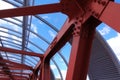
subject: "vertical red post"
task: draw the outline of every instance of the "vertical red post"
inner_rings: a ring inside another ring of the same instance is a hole
[[[50,61],[48,60],[44,61],[43,60],[40,71],[39,80],[50,80]]]
[[[94,21],[91,23],[92,20],[90,20],[80,27],[79,26],[75,26],[75,28],[73,36],[72,45],[72,49],[69,62],[68,69],[67,73],[66,80],[86,80],[87,73],[88,69],[89,62],[91,50],[91,47],[95,31],[95,27],[98,25],[95,25]]]

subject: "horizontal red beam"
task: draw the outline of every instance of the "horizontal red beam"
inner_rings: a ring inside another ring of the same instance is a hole
[[[43,14],[48,13],[58,12],[61,11],[61,4],[59,3],[55,3],[57,4],[49,4],[45,5],[33,6],[27,7],[17,8],[4,10],[0,10],[0,18],[12,17],[21,16],[32,15],[41,14],[45,13]]]
[[[19,72],[9,72],[12,74],[19,74],[26,75],[30,75],[30,73],[21,72],[23,73]],[[0,74],[7,74],[5,72],[1,71],[0,70]]]
[[[0,80],[10,80],[10,78],[8,78],[0,77]]]
[[[11,52],[11,53],[20,54],[31,56],[39,57],[42,58],[43,56],[43,54],[32,52],[31,52],[20,50],[9,48],[4,47],[0,47],[0,51]]]
[[[10,63],[5,65],[7,65],[7,67],[11,67],[12,66],[16,68],[22,68],[20,69],[24,68],[23,69],[33,70],[33,68],[27,65],[14,62],[8,60],[2,59],[1,61],[0,59],[0,63]]]
[[[0,77],[0,80],[10,80],[10,78],[6,78],[2,77],[1,79]],[[29,79],[24,79],[20,78],[22,79],[14,79],[17,80],[27,80]]]

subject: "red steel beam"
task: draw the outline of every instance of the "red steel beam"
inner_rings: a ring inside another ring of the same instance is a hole
[[[19,79],[24,80],[28,80],[28,77],[15,75],[12,75],[15,80]]]
[[[0,80],[10,80],[10,78],[0,77]]]
[[[61,5],[60,3],[56,3],[54,4],[49,4],[45,5],[33,6],[28,7],[16,8],[12,9],[0,10],[0,18],[14,17],[18,16],[22,16],[31,15],[42,14],[49,13],[58,12],[62,10]]]
[[[60,48],[64,46],[67,41],[71,38],[73,27],[74,29],[74,25],[72,24],[72,20],[70,23],[69,20],[67,20],[65,24],[64,25],[64,26],[55,38],[48,48],[44,54],[44,57],[42,62],[40,64],[40,61],[37,65],[37,66],[40,65],[42,66],[37,67],[35,68],[38,69],[40,67],[41,67],[40,80],[50,80],[50,66],[49,62],[51,57],[54,55],[55,55],[55,54]]]
[[[14,66],[16,67],[6,66],[11,70],[31,70],[28,68],[20,67],[16,66],[18,67]],[[7,69],[2,69],[5,70],[9,70]]]
[[[120,24],[119,21],[120,17],[119,12],[120,14],[120,4],[114,2],[109,0],[105,0],[101,1],[96,1],[92,2],[92,8],[91,6],[92,15],[101,21],[105,23],[117,31],[120,32],[120,26],[119,28]]]
[[[72,22],[69,22],[69,19],[67,20],[66,21],[62,28],[58,33],[58,34],[50,45],[47,49],[45,53],[44,54],[44,60],[47,59],[49,61],[52,56],[63,46],[64,46],[65,43],[71,38],[72,32],[74,26],[71,24],[74,22],[70,21]],[[43,66],[40,64],[42,64],[40,60],[37,65],[36,65],[34,69],[36,70],[39,69],[40,65]]]
[[[41,72],[41,80],[51,80],[50,69],[50,61],[46,61],[42,63]]]
[[[50,45],[47,49],[45,53],[44,54],[44,58],[49,59],[52,57],[53,57],[54,54],[60,49],[61,49],[61,46],[62,48],[65,44],[71,37],[74,26],[75,25],[71,23],[74,23],[72,22],[73,21],[69,22],[69,18],[65,23],[61,29],[58,33],[58,34],[54,39]]]
[[[6,78],[2,77],[1,79],[0,77],[0,80],[10,80],[10,78]],[[14,79],[17,80],[21,80],[21,79],[23,80],[29,80],[27,79],[22,79],[23,78],[19,79]]]
[[[117,31],[120,32],[120,4],[112,2],[111,0],[109,3],[99,18],[99,20],[103,21],[104,22],[110,26]]]
[[[8,64],[10,65],[6,64],[9,68],[9,65],[15,67],[26,69],[31,70],[33,70],[33,68],[27,65],[14,62],[7,60],[3,59],[1,60],[0,61],[2,63],[10,63]]]
[[[7,68],[9,68],[11,70],[33,70],[25,67],[15,66],[14,67],[9,65],[7,65],[3,67],[5,67],[7,66]],[[7,69],[2,69],[5,70],[9,70]]]
[[[22,72],[9,72],[12,74],[19,74],[26,75],[30,75],[30,73],[26,73],[24,72],[20,73]],[[0,74],[5,74],[5,72],[1,71],[0,70]]]
[[[95,18],[91,17],[80,27],[78,27],[76,26],[74,31],[72,43],[72,49],[69,62],[68,69],[67,73],[66,80],[86,80],[86,79],[88,68],[90,56],[92,43],[94,37],[95,29],[100,22],[101,21],[97,21]]]
[[[15,76],[28,78],[27,76],[21,76],[21,73],[20,75],[12,74],[10,75]],[[6,77],[9,77],[9,75],[1,74],[0,73],[0,77],[4,77],[2,76]]]
[[[21,54],[25,55],[38,57],[42,58],[43,56],[43,54],[32,52],[31,52],[20,50],[9,48],[4,47],[0,47],[0,51],[10,52],[16,54]]]
[[[40,80],[50,80],[50,78],[45,78],[47,77],[45,76],[50,77],[50,72],[49,67],[47,61],[48,63],[52,56],[53,57],[54,56],[56,52],[64,46],[66,42],[68,42],[72,36],[73,28],[75,27],[74,23],[78,20],[76,19],[79,19],[80,16],[84,14],[83,13],[81,9],[80,7],[75,4],[73,6],[73,3],[70,3],[71,5],[69,9],[72,10],[70,9],[76,10],[74,12],[70,12],[65,9],[63,12],[67,14],[69,14],[70,19],[67,20],[60,31],[59,30],[58,34],[54,39],[50,45],[47,49],[45,53],[44,54],[43,62],[41,64],[40,61],[37,65],[37,66],[40,65],[42,66],[42,72],[40,76],[41,77]],[[81,11],[79,14],[78,15],[78,11]],[[89,17],[87,14],[86,19]],[[36,69],[39,68],[38,66]],[[78,8],[75,8],[76,7]],[[72,15],[74,16],[71,16]]]

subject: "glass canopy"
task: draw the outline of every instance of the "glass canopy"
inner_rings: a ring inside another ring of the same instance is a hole
[[[43,14],[37,15],[31,16],[33,15],[27,16],[22,16],[16,17],[4,18],[0,19],[0,46],[3,47],[10,48],[18,50],[21,50],[29,52],[33,52],[39,54],[44,54],[49,45],[55,37],[60,29],[61,29],[61,27],[64,23],[66,21],[67,17],[65,14],[59,13],[51,13],[49,14]],[[68,64],[71,49],[71,45],[69,42],[65,44],[65,45],[57,54],[52,57],[50,64],[51,64],[50,66],[53,74],[55,75],[56,80],[58,79],[65,80],[66,72]],[[2,64],[1,60],[2,61],[6,61],[4,62],[10,61],[14,63],[15,62],[17,62],[19,64],[25,64],[33,68],[34,68],[39,61],[40,59],[39,57],[23,55],[21,54],[13,53],[2,51],[0,52],[0,56],[1,62],[0,60],[0,65],[8,65],[11,63],[9,62],[6,64]],[[60,1],[58,0],[0,0],[0,10],[4,9],[8,9],[20,7],[25,7],[30,6],[41,5],[51,3],[57,3]],[[19,73],[24,73],[22,76],[28,77],[32,71],[30,70],[22,70],[18,67],[15,68],[17,69],[7,68],[6,67],[6,71],[9,70],[10,72],[17,73],[18,76],[22,74]],[[100,30],[99,28],[96,30]],[[0,76],[1,77],[2,77],[1,73]],[[99,27],[101,27],[100,25]],[[33,11],[34,13],[34,10]]]

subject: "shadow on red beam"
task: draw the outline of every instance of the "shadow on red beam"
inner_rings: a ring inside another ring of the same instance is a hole
[[[23,51],[23,50],[11,49],[13,48],[0,47],[0,51],[11,52],[9,53],[21,54],[25,55],[38,57],[43,58],[43,54],[31,52]]]

